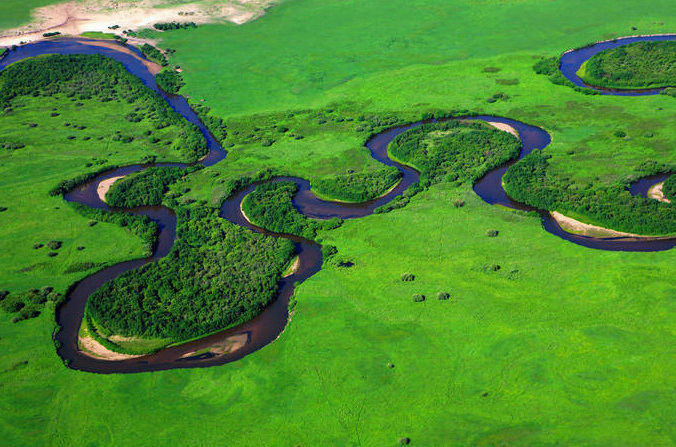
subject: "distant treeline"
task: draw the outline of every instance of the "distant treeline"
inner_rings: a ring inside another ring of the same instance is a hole
[[[663,185],[663,193],[666,198],[672,202],[676,202],[676,175],[672,175],[666,179]]]
[[[86,313],[110,333],[129,336],[170,338],[175,341],[186,340],[249,320],[257,315],[275,298],[281,274],[294,253],[294,244],[289,240],[257,234],[219,218],[215,209],[200,206],[190,209],[177,207],[177,236],[174,246],[165,258],[121,275],[94,292],[87,302]]]
[[[640,234],[655,235],[676,233],[676,207],[656,200],[630,194],[625,183],[611,186],[592,185],[576,185],[559,177],[549,174],[549,156],[539,151],[534,151],[509,169],[503,179],[505,189],[509,196],[516,200],[544,210],[574,213],[590,217],[595,223],[615,230]]]
[[[179,22],[174,21],[170,22],[163,22],[154,24],[153,27],[158,30],[165,31],[169,30],[184,29],[196,28],[197,24],[193,22]]]
[[[175,126],[179,129],[178,136],[173,142],[171,148],[179,152],[186,161],[196,161],[208,152],[205,140],[197,127],[187,121],[170,107],[158,94],[143,85],[141,80],[127,71],[122,64],[101,55],[46,55],[25,60],[11,65],[0,73],[0,108],[8,107],[12,99],[20,95],[51,96],[58,94],[81,99],[98,99],[103,102],[110,101],[121,101],[136,104],[135,121],[148,120],[158,129]]]
[[[582,71],[584,81],[595,86],[622,88],[642,88],[672,86],[676,86],[676,41],[661,41],[659,42],[638,42],[603,51],[593,55],[585,64]]]
[[[397,183],[398,183],[402,175],[400,171],[394,167],[388,166],[370,172],[354,173],[350,173],[329,178],[316,180],[312,182],[312,188],[319,194],[327,197],[331,199],[341,200],[351,202],[365,202],[379,197]]]
[[[242,203],[242,209],[251,222],[258,226],[273,232],[297,235],[311,240],[315,238],[318,230],[329,230],[339,227],[343,222],[339,219],[319,220],[307,218],[298,212],[293,205],[292,199],[297,191],[297,186],[294,182],[284,181],[282,182],[271,182],[262,184],[246,197]]]
[[[421,183],[425,186],[447,180],[456,184],[467,183],[472,184],[493,168],[497,167],[518,156],[521,146],[520,140],[509,133],[498,130],[482,122],[452,120],[440,123],[423,124],[399,135],[392,142],[388,150],[394,158],[419,170],[421,174]]]
[[[187,170],[177,167],[151,167],[136,174],[133,174],[114,183],[106,195],[106,201],[110,206],[126,208],[131,208],[137,206],[157,205],[161,204],[164,196],[170,184],[175,182],[185,176]]]

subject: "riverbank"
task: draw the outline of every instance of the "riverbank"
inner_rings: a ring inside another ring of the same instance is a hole
[[[97,189],[97,195],[101,201],[106,202],[105,197],[107,193],[114,183],[125,176],[124,175],[120,176],[116,176],[102,181],[98,184]]]
[[[582,235],[590,237],[601,238],[633,237],[638,238],[650,238],[654,236],[648,236],[630,233],[622,232],[594,225],[585,223],[564,215],[556,211],[551,211],[551,215],[561,227],[561,228],[570,233]]]
[[[667,199],[663,192],[664,182],[660,182],[652,186],[648,191],[647,196],[656,200],[667,203],[671,203],[671,200]]]

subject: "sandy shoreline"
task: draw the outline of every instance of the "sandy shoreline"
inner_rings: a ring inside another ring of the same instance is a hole
[[[115,176],[117,177],[112,177],[108,179],[103,180],[98,184],[97,189],[97,194],[101,201],[106,202],[105,197],[107,193],[113,184],[118,180],[126,176]]]
[[[565,231],[592,237],[603,238],[630,237],[646,238],[651,236],[640,235],[631,233],[622,232],[602,227],[581,222],[553,210],[550,214]]]
[[[294,262],[287,273],[283,276],[284,278],[288,277],[292,275],[297,271],[300,264],[300,258],[297,254],[294,261]]]
[[[650,198],[663,202],[667,203],[671,203],[671,200],[667,199],[664,194],[663,190],[664,182],[661,182],[654,185],[648,190],[647,195]]]
[[[132,355],[115,352],[108,349],[102,345],[92,337],[79,337],[78,339],[80,347],[80,351],[85,355],[90,357],[108,360],[122,360],[140,357],[143,355]]]
[[[488,124],[498,129],[499,130],[504,131],[510,133],[519,139],[519,135],[517,130],[513,127],[507,124],[503,123],[487,121],[484,121]]]

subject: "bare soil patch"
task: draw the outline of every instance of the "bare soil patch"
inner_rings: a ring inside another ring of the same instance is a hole
[[[242,24],[255,19],[264,14],[266,8],[273,4],[273,0],[195,0],[194,2],[180,5],[168,0],[144,0],[132,3],[109,0],[83,2],[71,1],[34,9],[32,23],[18,28],[3,31],[0,35],[0,46],[8,46],[43,39],[43,34],[49,32],[59,32],[64,35],[76,36],[84,32],[96,31],[103,32],[111,32],[110,27],[116,25],[120,27],[112,32],[120,33],[124,30],[139,30],[152,27],[157,22],[193,22],[197,24],[212,23],[227,21],[237,24]]]

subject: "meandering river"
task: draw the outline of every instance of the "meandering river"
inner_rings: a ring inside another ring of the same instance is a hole
[[[123,273],[166,256],[172,248],[176,231],[176,218],[173,211],[163,206],[124,209],[135,214],[148,216],[160,226],[159,239],[150,257],[117,264],[99,271],[83,279],[69,292],[66,302],[58,308],[56,318],[62,330],[55,336],[62,346],[56,351],[72,368],[99,373],[124,373],[219,365],[240,359],[274,341],[284,329],[288,320],[288,304],[294,285],[307,279],[319,271],[322,265],[321,247],[315,242],[294,236],[270,233],[249,223],[240,211],[240,202],[258,185],[254,184],[239,191],[225,201],[220,212],[221,217],[253,231],[294,240],[300,264],[294,273],[280,281],[277,298],[257,317],[241,325],[183,344],[163,349],[154,354],[122,360],[106,360],[87,355],[78,349],[78,334],[87,298],[102,285]],[[200,163],[208,167],[225,158],[226,153],[193,111],[183,96],[166,94],[160,90],[141,53],[133,47],[122,47],[125,51],[98,45],[83,39],[59,39],[24,45],[12,51],[0,61],[0,71],[10,64],[27,58],[45,54],[101,54],[120,62],[147,86],[160,94],[172,108],[200,129],[207,142],[209,153]],[[397,167],[403,173],[400,183],[384,196],[369,202],[353,204],[324,201],[314,196],[306,179],[280,177],[269,181],[294,180],[299,189],[293,201],[298,211],[309,217],[321,219],[336,217],[346,219],[359,218],[373,213],[376,208],[390,202],[419,180],[419,173],[409,167],[396,163],[388,157],[387,147],[396,136],[424,122],[419,122],[388,129],[372,137],[366,145],[374,159],[386,165]],[[485,202],[521,210],[538,212],[542,219],[543,228],[551,234],[576,244],[595,249],[622,251],[654,251],[671,249],[676,243],[676,239],[626,238],[602,239],[571,234],[563,231],[549,213],[511,200],[502,187],[502,176],[517,159],[489,172],[474,185],[474,190]],[[153,166],[187,166],[177,163],[127,166],[104,173],[66,194],[65,200],[109,210],[107,204],[99,199],[96,189],[99,183],[109,178],[128,174]],[[519,160],[532,151],[545,148],[551,141],[549,134],[543,129],[506,118],[492,116],[454,117],[507,124],[517,130],[522,143]],[[584,61],[605,47],[594,46],[564,54],[561,67],[564,74],[574,73]],[[649,92],[621,92],[603,91],[610,94],[645,94]]]

